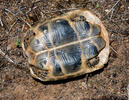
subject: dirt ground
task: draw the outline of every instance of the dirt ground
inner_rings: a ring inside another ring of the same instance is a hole
[[[129,0],[0,0],[0,48],[7,56],[3,56],[0,53],[0,100],[128,100],[127,86],[129,86]],[[41,21],[45,21],[46,19],[50,19],[57,16],[69,11],[76,9],[74,8],[78,9],[82,8],[87,9],[95,13],[101,19],[109,33],[110,37],[110,44],[111,48],[110,51],[110,55],[108,63],[106,64],[104,68],[92,73],[88,74],[88,78],[84,75],[76,78],[67,80],[54,82],[44,83],[34,79],[31,76],[28,69],[28,64],[23,54],[21,46],[21,41],[22,33],[26,31],[29,27],[24,23],[24,20],[30,24],[33,25]],[[14,63],[8,62],[7,55],[14,61]]]

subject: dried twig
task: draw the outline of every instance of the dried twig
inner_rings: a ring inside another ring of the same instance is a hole
[[[118,0],[108,12],[107,10],[107,14],[102,18],[105,18],[111,11],[110,19],[110,21],[113,15],[114,9],[116,6],[120,1],[121,0]]]
[[[13,15],[14,16],[16,15],[11,11],[9,9],[5,9],[5,11],[6,11]]]
[[[0,23],[3,28],[3,23],[1,17],[0,19]]]
[[[46,14],[51,12],[52,13],[60,12],[73,10],[77,10],[77,8],[71,8],[67,9],[63,9],[51,11],[50,12],[48,11],[40,11],[44,14]]]
[[[0,49],[0,54],[6,58],[10,63],[14,63],[14,61],[7,55]]]
[[[113,15],[114,9],[112,9],[110,19],[110,21]]]
[[[18,18],[21,20],[31,28],[31,25],[26,21],[22,18]]]
[[[22,18],[21,17],[19,18],[16,17],[16,13],[15,15],[12,11],[11,11],[8,9],[4,9],[15,17],[17,18],[15,19],[17,19],[13,24],[13,26],[12,24],[10,30],[9,28],[9,33],[10,31],[15,24],[16,24],[18,19],[22,20],[25,24],[26,23],[30,28],[32,26]],[[8,15],[8,17],[9,17],[9,16]]]
[[[121,1],[119,0],[118,0],[108,12],[106,15],[108,15],[113,9],[114,11],[115,6]]]
[[[119,55],[115,49],[111,46],[109,47],[118,55]]]
[[[60,12],[72,10],[77,10],[77,8],[71,8],[69,9],[61,9],[59,10],[51,11],[52,13],[59,12],[60,10]],[[49,11],[49,13],[50,13],[50,12]]]
[[[18,19],[16,19],[16,20],[11,26],[9,29],[9,32],[12,30],[13,26],[17,23]]]
[[[5,13],[9,19],[10,20],[11,20],[13,19],[9,16],[7,12],[5,12]]]
[[[25,22],[22,26],[21,32],[23,32],[25,26]]]

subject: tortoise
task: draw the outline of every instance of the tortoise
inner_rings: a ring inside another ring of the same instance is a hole
[[[108,61],[109,53],[109,40],[108,33],[105,28],[101,21],[98,17],[88,10],[81,9],[79,10],[74,10],[50,20],[46,20],[45,22],[41,22],[36,25],[32,27],[26,32],[24,34],[22,41],[22,47],[24,52],[28,59],[30,72],[34,78],[38,79],[41,81],[52,81],[61,80],[69,78],[75,77],[101,69]]]

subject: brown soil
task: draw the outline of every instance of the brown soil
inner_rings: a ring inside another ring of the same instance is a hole
[[[128,76],[129,78],[129,4],[128,0],[0,0],[0,17],[1,21],[0,22],[0,49],[13,60],[15,64],[9,62],[4,56],[0,55],[0,100],[127,100],[128,98],[127,91],[127,87],[129,84]],[[64,13],[70,11],[75,8],[83,8],[88,9],[96,14],[102,20],[108,31],[110,35],[110,44],[112,48],[111,51],[108,63],[104,68],[98,71],[89,74],[87,79],[85,75],[72,79],[62,81],[45,83],[33,79],[30,74],[28,68],[27,69],[28,64],[22,52],[22,49],[20,43],[23,31],[22,32],[23,25],[27,31],[28,28],[21,18],[25,20],[32,25],[50,18],[55,17]]]

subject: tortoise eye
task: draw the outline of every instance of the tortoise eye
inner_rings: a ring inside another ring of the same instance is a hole
[[[34,31],[33,33],[34,37],[36,34]]]
[[[26,40],[29,40],[29,37],[27,37]]]

